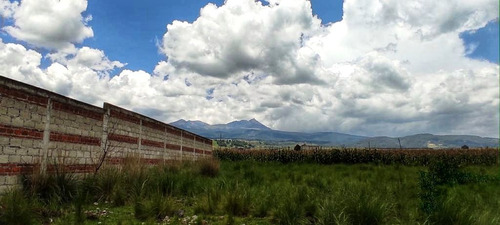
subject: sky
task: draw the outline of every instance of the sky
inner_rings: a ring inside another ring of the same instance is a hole
[[[389,0],[270,0],[266,1],[244,0],[115,1],[83,0],[0,0],[0,75],[50,90],[69,97],[98,106],[106,102],[126,108],[165,122],[180,120],[199,120],[212,124],[255,118],[273,129],[308,132],[333,131],[359,135],[396,137],[420,133],[447,134],[465,134],[493,137],[499,137],[499,3],[495,0],[466,1],[462,0],[411,0],[407,1]]]

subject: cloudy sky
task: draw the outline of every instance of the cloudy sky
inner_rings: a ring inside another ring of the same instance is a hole
[[[171,122],[179,119],[198,120],[213,124],[255,118],[271,128],[292,131],[332,131],[371,136],[385,135],[398,136],[420,133],[449,134],[469,134],[492,137],[499,136],[499,40],[498,21],[499,9],[497,0],[411,0],[407,1],[393,0],[270,0],[266,1],[244,0],[120,1],[80,0],[0,0],[0,75],[41,87],[98,106],[106,102],[136,111],[162,121]]]

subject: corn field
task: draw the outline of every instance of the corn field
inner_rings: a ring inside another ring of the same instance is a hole
[[[435,161],[448,161],[463,165],[494,165],[498,163],[499,150],[490,148],[484,149],[469,149],[465,150],[459,149],[453,149],[431,150],[427,149],[415,150],[373,150],[351,149],[306,150],[299,151],[287,150],[215,150],[213,155],[220,160],[236,161],[247,160],[252,160],[260,162],[270,162],[293,163],[302,162],[307,163],[330,164],[337,164],[341,163],[346,164],[372,163],[383,164],[394,164],[418,166],[426,166]]]

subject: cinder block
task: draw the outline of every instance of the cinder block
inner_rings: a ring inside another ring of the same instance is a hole
[[[18,177],[16,176],[5,176],[4,180],[5,178],[4,184],[7,185],[14,185],[18,183]]]
[[[14,105],[13,108],[16,108],[22,111],[28,108],[26,107],[31,104],[23,102],[22,101],[18,101],[16,100]]]
[[[21,110],[20,112],[20,116],[23,120],[27,120],[31,119],[31,111],[30,111],[26,109],[25,110]]]
[[[86,159],[84,158],[78,157],[80,158],[76,158],[78,159],[77,163],[80,164],[85,164],[86,163]]]
[[[31,112],[34,112],[36,109],[37,105],[29,104],[28,104],[26,108],[28,110]]]
[[[71,120],[71,117],[73,117],[73,115],[69,116],[67,113],[63,112],[58,112],[57,114],[60,119],[65,121],[66,120]]]
[[[9,160],[8,155],[0,155],[0,163],[9,163]]]
[[[71,127],[72,126],[72,122],[69,120],[63,120],[63,123],[61,123],[65,126]]]
[[[12,120],[11,116],[10,116],[6,114],[1,114],[0,117],[0,123],[10,125],[12,121]]]
[[[77,158],[78,156],[78,151],[73,151],[75,150],[71,151],[68,151],[68,156],[73,158]]]
[[[40,156],[41,149],[37,148],[31,148],[27,150],[27,155],[32,156]]]
[[[18,117],[20,114],[20,110],[16,108],[10,107],[8,109],[7,115],[11,116],[12,117]]]
[[[26,128],[35,128],[35,123],[34,121],[30,119],[31,120],[25,120],[23,126]]]
[[[32,148],[33,146],[34,140],[30,139],[22,139],[21,144],[24,148]]]
[[[10,142],[9,137],[0,136],[0,146],[5,146],[9,145]]]
[[[42,120],[42,116],[40,114],[36,113],[32,113],[31,116],[31,120],[36,121],[40,121]]]
[[[7,109],[9,108],[0,103],[0,114],[2,115],[6,115],[7,113]]]
[[[33,156],[23,155],[25,156],[20,156],[21,158],[21,162],[24,163],[33,163],[33,158],[34,160]]]
[[[47,112],[47,108],[43,106],[37,106],[37,108],[36,112],[41,115],[43,116],[41,117],[45,117],[45,116]]]
[[[15,100],[11,98],[3,98],[3,101],[1,101],[5,104],[4,105],[8,107],[8,108],[13,107],[15,106],[16,100]]]
[[[63,125],[55,125],[53,128],[51,125],[51,131],[54,131],[62,133],[69,133],[69,128]]]
[[[2,151],[4,155],[15,155],[17,154],[17,150],[20,148],[15,148],[8,146],[4,146],[3,149],[3,151]]]
[[[22,146],[22,139],[18,138],[11,138],[10,141],[10,146],[14,146],[18,147]]]
[[[41,121],[37,122],[39,121],[35,122],[34,126],[32,127],[35,129],[42,131],[45,129],[45,123]]]
[[[21,163],[21,157],[18,155],[9,155],[8,158],[9,163]]]

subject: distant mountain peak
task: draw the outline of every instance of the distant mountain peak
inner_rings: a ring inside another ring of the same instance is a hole
[[[181,119],[171,123],[170,124],[179,128],[186,129],[200,129],[208,127],[210,125],[204,122],[198,120],[194,121]]]
[[[255,140],[270,141],[270,143],[311,143],[320,145],[341,146],[348,146],[352,147],[365,148],[369,146],[373,148],[399,148],[400,144],[404,148],[458,148],[465,144],[471,147],[495,147],[499,146],[499,138],[484,138],[476,136],[460,135],[436,135],[424,133],[401,137],[367,137],[331,132],[320,132],[312,133],[279,131],[271,129],[261,123],[254,118],[251,119],[235,121],[225,124],[220,124],[210,125],[201,121],[187,121],[182,119],[172,123],[172,125],[206,137],[215,139],[219,138],[232,139]]]
[[[254,118],[253,118],[249,120],[244,120],[234,121],[227,124],[225,125],[229,128],[250,129],[269,130],[271,130],[270,128],[264,125],[258,121]]]
[[[245,120],[233,121],[226,124],[222,124],[210,125],[204,122],[198,120],[194,121],[181,119],[171,123],[170,124],[177,127],[185,129],[206,129],[210,128],[215,129],[242,129],[265,130],[271,130],[270,128],[264,125],[258,121],[254,118],[253,118],[249,120]]]

